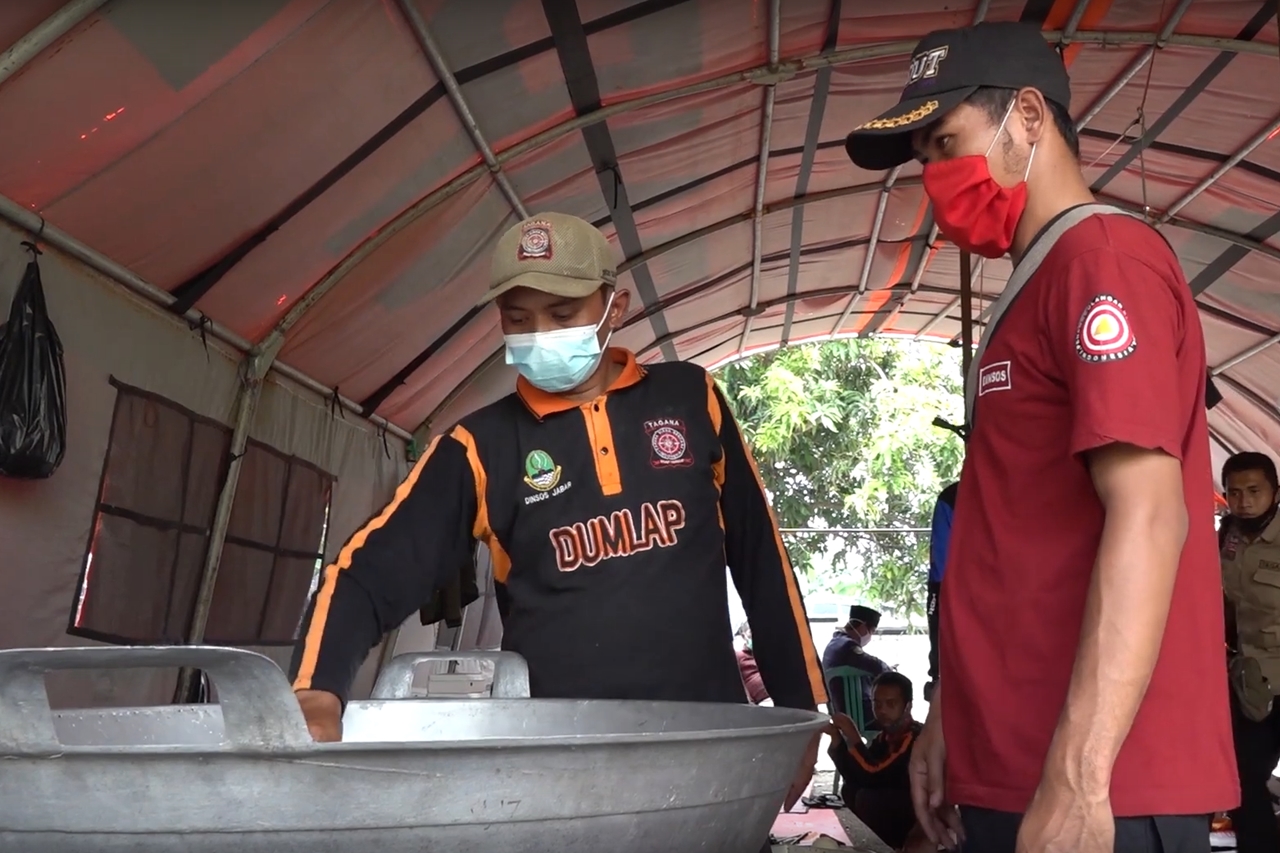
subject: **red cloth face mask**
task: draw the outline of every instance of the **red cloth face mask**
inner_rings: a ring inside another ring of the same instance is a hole
[[[1010,251],[1019,221],[1027,205],[1026,174],[1019,184],[1011,188],[1003,187],[992,177],[988,162],[991,151],[1002,132],[1009,115],[1007,112],[986,154],[960,157],[950,160],[925,164],[923,172],[924,188],[933,205],[934,217],[943,235],[963,250],[991,259],[1000,258]],[[1035,150],[1033,145],[1027,166],[1028,175]]]

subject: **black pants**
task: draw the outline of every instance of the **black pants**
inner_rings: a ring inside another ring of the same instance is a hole
[[[851,799],[845,801],[851,811],[878,837],[887,845],[895,850],[903,846],[911,829],[916,823],[910,791],[906,789],[861,789],[851,793]]]
[[[929,681],[936,681],[938,677],[939,611],[940,582],[930,580],[927,585],[927,595],[926,612],[930,645],[929,658]]]
[[[1210,815],[1205,815],[1184,816],[1131,817],[1116,819],[1115,853],[1210,853]],[[1014,853],[1022,815],[972,807],[961,807],[961,817],[966,837],[961,849],[963,853]]]
[[[1280,758],[1280,709],[1273,710],[1267,720],[1258,723],[1242,715],[1233,695],[1232,702],[1234,743],[1242,797],[1241,806],[1230,814],[1236,836],[1238,853],[1273,853],[1280,850],[1280,835],[1267,784]]]

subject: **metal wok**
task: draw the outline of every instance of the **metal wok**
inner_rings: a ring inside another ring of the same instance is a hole
[[[807,743],[824,722],[818,714],[789,709],[704,704],[492,698],[480,700],[375,699],[347,706],[343,743],[318,744],[311,741],[286,677],[272,661],[253,652],[215,647],[123,648],[0,650],[0,851],[79,853],[170,851],[258,853],[462,853],[645,853],[685,851],[756,853],[763,844]],[[42,677],[49,670],[185,666],[205,669],[217,689],[220,705],[50,711]],[[379,693],[406,692],[414,663],[400,660],[379,683]],[[523,660],[504,655],[495,672],[495,684],[518,691]]]

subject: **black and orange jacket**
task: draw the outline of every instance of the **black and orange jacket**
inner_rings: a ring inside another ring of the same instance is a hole
[[[851,761],[841,761],[838,765],[846,780],[846,784],[853,788],[910,790],[909,765],[912,749],[923,727],[921,723],[912,721],[908,730],[899,738],[891,739],[887,733],[881,731],[867,745],[859,742],[846,746],[839,743],[833,744],[832,750],[846,749]]]
[[[604,396],[580,405],[519,382],[517,392],[468,416],[432,442],[385,509],[352,537],[326,571],[305,616],[290,672],[296,689],[329,690],[345,700],[356,671],[374,645],[451,581],[479,539],[491,549],[504,630],[503,647],[527,659],[532,695],[541,697],[743,702],[745,697],[732,643],[726,584],[727,564],[752,626],[755,656],[775,705],[812,709],[827,699],[797,582],[752,458],[721,392],[709,374],[697,365],[669,362],[642,369],[628,351],[609,350],[623,371]]]

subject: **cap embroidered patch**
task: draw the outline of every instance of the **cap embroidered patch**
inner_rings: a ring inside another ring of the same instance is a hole
[[[922,120],[939,108],[939,102],[935,100],[929,100],[921,106],[898,116],[871,120],[856,127],[854,131],[865,130],[883,130],[892,129],[915,123]]]
[[[1118,360],[1130,356],[1136,350],[1136,339],[1121,303],[1111,295],[1099,295],[1092,300],[1082,313],[1079,321],[1076,339],[1076,350],[1080,358],[1091,363],[1098,363]]]
[[[551,231],[552,227],[551,223],[544,220],[535,220],[525,223],[522,229],[517,254],[519,260],[538,259],[550,259],[552,254]]]

